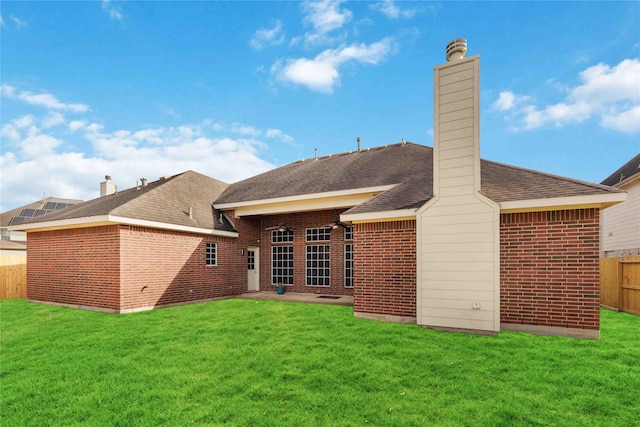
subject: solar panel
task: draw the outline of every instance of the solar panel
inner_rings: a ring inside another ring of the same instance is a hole
[[[25,209],[21,212],[20,216],[23,217],[30,218],[34,216],[36,211],[36,209]]]
[[[42,209],[36,209],[33,215],[33,217],[45,214],[49,212],[48,210]]]
[[[53,210],[58,209],[55,207],[59,204],[55,202],[48,202],[44,205],[43,209],[49,209]]]
[[[12,225],[19,224],[26,221],[30,219],[32,219],[28,217],[19,216],[12,218],[9,223],[9,225]]]

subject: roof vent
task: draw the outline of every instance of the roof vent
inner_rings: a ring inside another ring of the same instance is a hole
[[[145,178],[141,178],[140,180],[141,182],[141,186],[145,187],[145,186],[149,185],[147,183],[147,179]]]
[[[456,38],[449,42],[446,47],[446,60],[449,62],[460,60],[464,58],[467,52],[467,43],[466,39],[462,38]]]

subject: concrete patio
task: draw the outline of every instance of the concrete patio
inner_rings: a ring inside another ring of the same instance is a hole
[[[250,292],[239,295],[238,298],[248,299],[265,300],[296,302],[320,304],[342,305],[349,306],[353,305],[353,296],[337,295],[330,295],[312,294],[288,292],[280,295],[275,292],[263,291],[259,291],[257,292]]]

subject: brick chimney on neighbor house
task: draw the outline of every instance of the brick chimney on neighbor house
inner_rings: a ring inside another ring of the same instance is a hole
[[[115,194],[117,191],[117,186],[115,183],[111,182],[111,176],[107,175],[105,177],[105,182],[100,183],[100,197],[103,197],[108,195]]]

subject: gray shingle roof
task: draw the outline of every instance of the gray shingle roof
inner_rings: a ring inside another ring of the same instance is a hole
[[[188,171],[180,174],[150,182],[145,186],[135,187],[106,196],[97,198],[71,207],[59,212],[52,213],[36,218],[28,223],[73,219],[106,215],[157,222],[176,225],[228,231],[234,230],[231,224],[225,220],[221,222],[211,206],[211,202],[217,198],[229,184],[223,182],[192,171]],[[191,207],[193,218],[189,218],[189,207]]]
[[[412,176],[417,176],[431,170],[431,163],[423,163],[421,159],[425,159],[423,147],[412,143],[398,144],[386,146],[298,161],[230,185],[220,197],[216,200],[216,204],[267,199],[370,187],[402,183]]]
[[[605,185],[614,186],[623,181],[635,175],[640,173],[640,152],[638,154],[614,172],[601,183]]]
[[[433,192],[433,148],[411,143],[399,143],[387,146],[296,162],[230,185],[214,203],[219,204],[234,203],[292,196],[386,185],[396,185],[391,189],[382,193],[362,204],[350,209],[348,213],[365,213],[417,208],[430,199]],[[496,202],[565,197],[583,195],[596,195],[619,192],[612,188],[494,162],[481,160],[481,192]]]

